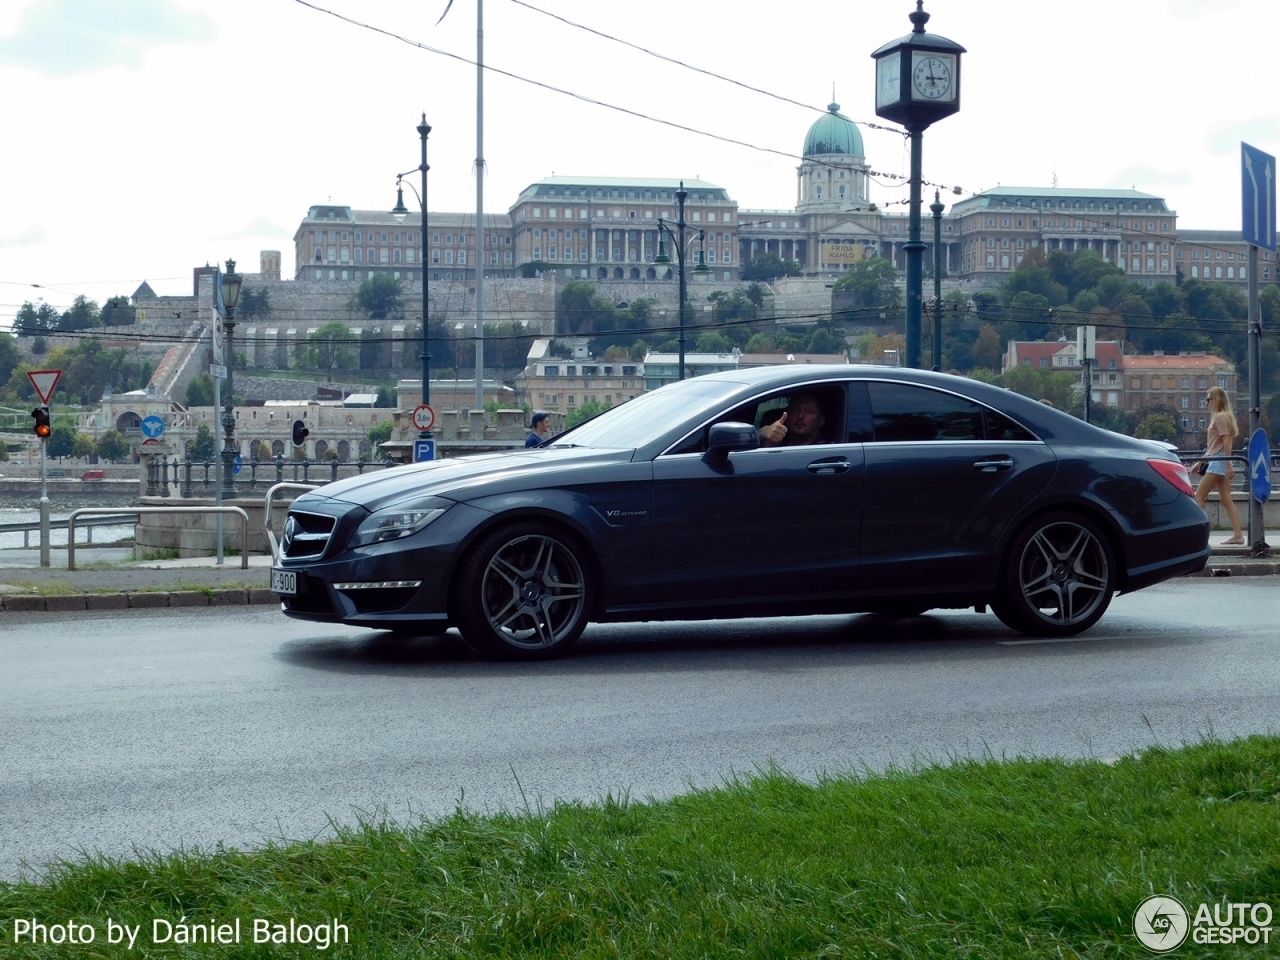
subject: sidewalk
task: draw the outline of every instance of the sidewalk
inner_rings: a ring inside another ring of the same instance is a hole
[[[38,549],[0,550],[0,610],[71,610],[248,603],[276,604],[280,601],[268,591],[270,556],[250,556],[248,570],[240,569],[240,557],[226,557],[222,566],[217,566],[213,557],[134,562],[132,547],[77,545],[77,571],[66,570],[66,548],[51,551],[51,567],[40,568]],[[1230,537],[1230,531],[1213,531],[1210,540],[1212,556],[1206,568],[1194,576],[1280,576],[1280,530],[1268,530],[1266,538],[1273,555],[1267,559],[1252,559],[1249,546],[1226,546],[1222,542]]]

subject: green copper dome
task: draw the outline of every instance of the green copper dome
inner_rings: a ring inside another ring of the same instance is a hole
[[[864,150],[861,135],[853,122],[839,113],[840,104],[832,103],[828,107],[829,113],[815,121],[809,129],[805,139],[803,153],[805,157],[818,155],[841,154],[864,156]]]

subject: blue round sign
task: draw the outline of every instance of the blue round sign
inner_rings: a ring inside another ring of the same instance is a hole
[[[238,475],[241,471],[243,460],[241,456],[236,456],[233,462],[232,473]]]
[[[165,423],[161,417],[154,415],[150,415],[141,420],[140,428],[144,436],[149,439],[158,439],[165,433]]]

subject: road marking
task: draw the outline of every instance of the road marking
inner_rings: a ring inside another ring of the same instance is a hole
[[[1089,642],[1105,640],[1117,640],[1122,637],[1080,636],[1075,637],[1030,639],[1018,640],[996,641],[1001,645],[1024,645],[1081,642]]]

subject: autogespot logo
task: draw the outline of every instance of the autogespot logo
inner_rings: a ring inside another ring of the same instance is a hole
[[[1136,937],[1145,947],[1154,952],[1162,953],[1174,950],[1186,940],[1189,926],[1189,915],[1183,904],[1172,896],[1155,895],[1147,898],[1141,902],[1134,914],[1133,925]]]

